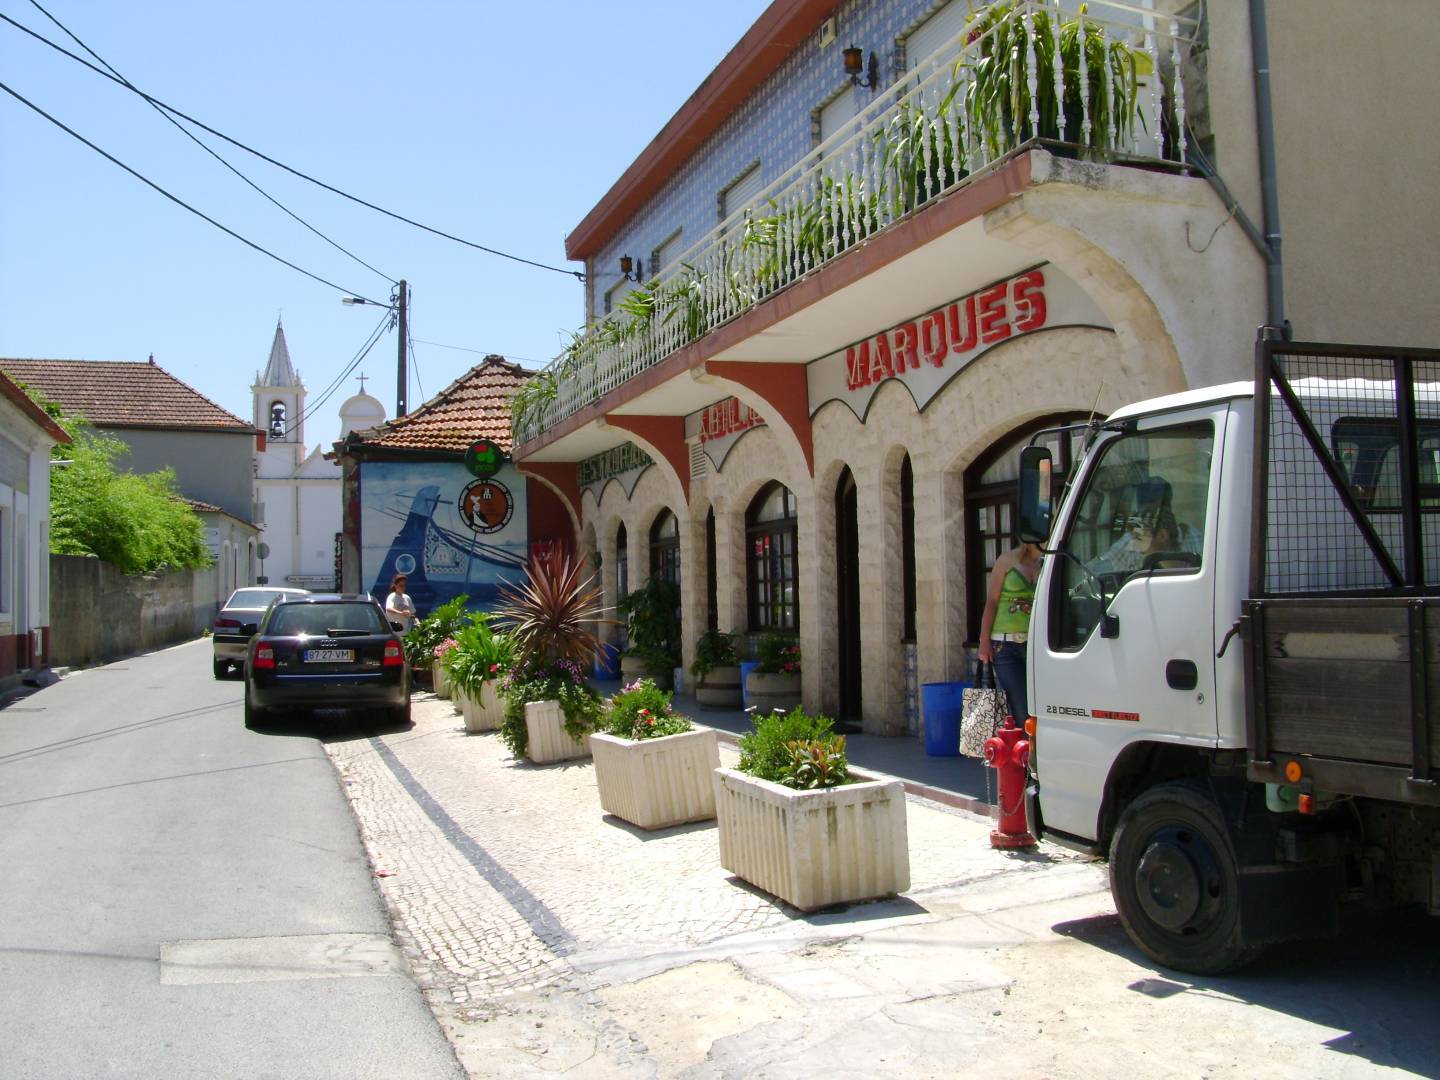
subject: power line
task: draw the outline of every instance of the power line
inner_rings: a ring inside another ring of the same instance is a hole
[[[465,347],[419,339],[411,339],[416,343],[446,349],[465,352],[483,356],[490,355],[501,356],[506,359],[523,363],[537,363],[533,359],[509,355],[499,350]]]
[[[230,229],[174,195],[85,138],[1,81],[0,88],[68,134],[164,196],[244,244],[301,274],[340,292],[347,293],[369,300],[360,293],[345,288],[300,267]]]
[[[317,410],[322,407],[349,375],[362,361],[380,339],[391,317],[388,311],[368,336],[365,343],[344,369],[337,375],[316,400],[310,403],[295,422],[284,433],[287,437],[297,430],[304,421],[312,417]]]
[[[362,259],[310,224],[272,196],[151,100],[149,105],[164,119],[258,193],[301,225],[345,255],[393,284],[395,280]],[[136,87],[117,70],[56,18],[36,0],[31,0],[32,5],[91,56],[106,68],[127,88],[134,92],[138,92]]]
[[[410,360],[409,369],[414,371],[416,383],[423,403],[425,398],[425,394],[418,367],[418,360],[414,348],[414,340],[407,324],[408,351]]]
[[[462,245],[529,266],[571,276],[583,282],[585,278],[584,272],[556,267],[498,250],[421,223],[403,215],[369,202],[287,165],[215,129],[118,78],[1,12],[0,19],[31,36],[101,76],[124,87],[154,105],[278,168],[341,197],[399,221]]]

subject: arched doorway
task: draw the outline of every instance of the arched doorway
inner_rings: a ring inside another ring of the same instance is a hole
[[[798,522],[795,496],[784,484],[772,481],[758,492],[746,511],[748,630],[753,633],[797,633],[799,628],[798,557]]]
[[[1020,452],[1037,431],[1087,420],[1088,413],[1062,413],[1040,417],[1011,431],[984,451],[964,473],[966,557],[967,642],[978,641],[989,573],[998,557],[1018,542],[1018,465]],[[1064,440],[1054,435],[1043,441],[1052,448],[1056,490],[1062,490],[1078,457],[1082,437],[1078,434]]]
[[[615,544],[616,548],[616,578],[617,599],[623,599],[628,593],[628,538],[626,526],[622,521],[618,527]]]
[[[839,689],[837,720],[848,725],[860,725],[862,713],[861,626],[859,564],[858,493],[852,472],[847,465],[842,471],[837,483],[835,499],[836,580],[837,594],[837,636]]]
[[[662,510],[653,523],[649,534],[650,573],[652,577],[659,577],[672,583],[678,588],[681,583],[681,557],[679,523],[675,514],[667,508]]]

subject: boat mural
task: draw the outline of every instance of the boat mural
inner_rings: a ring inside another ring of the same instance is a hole
[[[502,583],[521,580],[528,553],[525,478],[507,464],[493,477],[478,479],[461,464],[449,462],[366,462],[361,477],[362,535],[362,579],[382,602],[396,573],[407,574],[409,593],[421,615],[462,593],[470,598],[470,607],[487,609],[494,605]]]

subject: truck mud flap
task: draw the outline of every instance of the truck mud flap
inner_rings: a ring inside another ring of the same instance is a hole
[[[1344,884],[1344,866],[1337,864],[1290,866],[1272,865],[1240,868],[1241,929],[1246,943],[1259,945],[1290,940],[1332,937],[1339,933],[1339,900]]]

